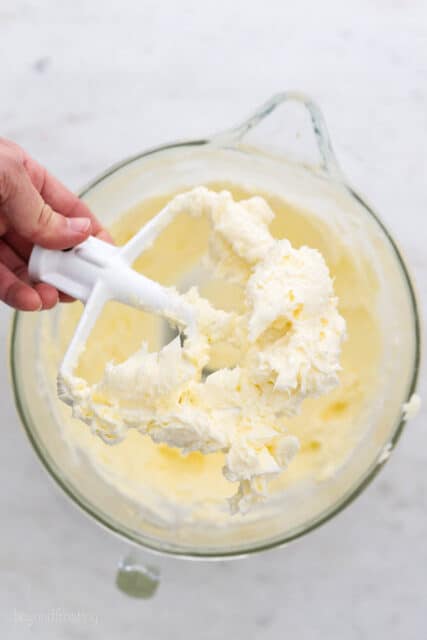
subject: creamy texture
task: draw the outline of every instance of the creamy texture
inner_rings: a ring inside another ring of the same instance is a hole
[[[345,335],[345,322],[339,311],[329,270],[319,251],[303,246],[296,250],[287,239],[275,239],[269,230],[275,214],[265,200],[257,196],[236,203],[227,190],[219,193],[200,187],[174,198],[170,206],[174,213],[207,218],[210,227],[208,262],[216,277],[240,289],[243,304],[239,312],[217,309],[192,286],[181,298],[193,309],[197,330],[188,333],[181,343],[179,335],[158,351],[150,351],[146,343],[122,363],[108,362],[99,382],[90,385],[82,376],[61,380],[62,397],[73,406],[73,415],[88,424],[94,433],[110,444],[120,442],[131,427],[151,437],[153,441],[182,449],[184,453],[194,451],[209,454],[220,451],[225,453],[223,472],[228,481],[238,483],[238,489],[230,501],[232,511],[243,512],[266,495],[266,481],[278,476],[294,458],[300,446],[299,437],[288,428],[287,419],[298,414],[303,400],[330,392],[338,384],[341,344]],[[212,352],[219,348],[234,352],[234,366],[223,366],[212,372]]]
[[[274,238],[290,240],[295,249],[307,245],[319,249],[327,262],[339,301],[339,311],[346,321],[348,337],[342,346],[339,386],[325,395],[304,400],[298,415],[286,419],[288,431],[299,439],[300,448],[288,469],[270,482],[267,504],[254,507],[245,517],[245,522],[264,517],[264,507],[292,513],[296,504],[312,504],[319,492],[335,487],[370,427],[370,411],[377,398],[381,373],[382,340],[377,309],[378,281],[370,259],[365,259],[364,252],[345,243],[345,237],[313,211],[302,210],[266,193],[261,193],[276,215],[269,228]],[[165,527],[178,527],[187,521],[209,529],[232,525],[225,501],[238,491],[238,483],[230,483],[222,473],[226,455],[221,451],[205,455],[195,451],[184,454],[178,449],[156,443],[131,428],[124,440],[111,447],[91,432],[80,420],[72,419],[68,407],[58,401],[54,405],[65,441],[75,451],[82,454],[115,495],[117,491],[125,503],[131,501],[136,509],[143,509],[149,519],[163,522]],[[150,250],[135,262],[134,268],[166,286],[176,286],[184,292],[197,283],[201,295],[210,301],[211,305],[241,315],[245,308],[244,292],[241,286],[229,283],[206,271],[202,264],[209,247],[210,226],[206,217],[195,218],[182,214],[165,230]],[[154,316],[111,301],[100,316],[81,356],[76,374],[92,385],[100,380],[109,361],[124,362],[146,342],[150,352],[157,351],[173,336],[165,322]],[[59,320],[50,328],[50,313],[44,316],[47,333],[43,341],[42,364],[53,390],[55,371],[71,337],[82,310],[81,303],[61,306]],[[142,202],[117,220],[110,230],[118,244],[124,244],[174,196],[166,194]],[[220,344],[211,347],[210,369],[235,366],[238,353],[228,345]],[[235,200],[246,199],[254,193],[229,184],[216,184],[209,187],[220,192],[225,188],[231,191]],[[233,515],[233,523],[241,519]]]

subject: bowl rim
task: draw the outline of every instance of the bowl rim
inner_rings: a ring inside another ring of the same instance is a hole
[[[20,319],[24,312],[15,311],[12,319],[9,344],[9,363],[14,401],[23,428],[42,465],[50,476],[75,506],[105,529],[119,537],[148,551],[154,553],[189,559],[219,560],[245,557],[252,554],[287,545],[321,526],[340,513],[354,501],[372,481],[385,464],[400,438],[407,420],[403,414],[398,422],[392,434],[375,461],[368,467],[355,486],[348,490],[340,499],[324,512],[292,530],[287,535],[280,535],[268,540],[249,544],[227,550],[218,550],[209,547],[199,550],[160,541],[156,544],[142,535],[116,522],[106,514],[99,511],[83,496],[66,481],[48,458],[41,442],[36,436],[28,420],[24,406],[25,402],[20,392],[18,372],[15,355]],[[374,219],[390,244],[396,258],[408,291],[412,311],[413,327],[415,342],[413,368],[406,401],[415,393],[419,377],[421,357],[421,325],[419,307],[413,283],[402,254],[396,242],[381,219],[361,195],[345,182],[341,183],[348,192]],[[79,197],[83,197],[99,184],[121,169],[135,162],[154,154],[179,148],[209,145],[210,138],[179,141],[154,147],[126,158],[112,165],[86,185],[78,192]],[[240,147],[239,152],[253,154],[260,150],[252,148],[248,152]],[[387,447],[387,456],[382,454]]]

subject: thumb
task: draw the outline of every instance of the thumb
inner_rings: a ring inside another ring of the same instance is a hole
[[[47,204],[32,183],[22,163],[13,158],[9,158],[0,166],[0,215],[7,229],[12,229],[32,243],[51,249],[65,249],[78,244],[88,237],[91,231],[91,222],[89,218],[83,217],[68,218],[55,211],[51,206]]]

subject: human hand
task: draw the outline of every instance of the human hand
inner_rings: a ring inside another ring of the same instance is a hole
[[[105,231],[86,205],[17,145],[0,137],[0,300],[19,310],[32,311],[51,308],[59,301],[69,301],[70,297],[57,291],[53,286],[43,283],[31,283],[28,272],[28,261],[33,245],[37,244],[46,248],[59,250],[69,248],[82,242],[91,234],[107,241],[111,240],[109,233]]]

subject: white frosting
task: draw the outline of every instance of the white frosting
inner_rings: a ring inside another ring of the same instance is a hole
[[[209,257],[211,265],[221,277],[239,283],[245,290],[245,309],[241,315],[216,309],[193,288],[181,296],[184,302],[193,308],[197,329],[182,341],[177,337],[158,352],[149,353],[145,344],[124,363],[108,365],[101,380],[94,386],[77,377],[59,380],[60,397],[73,406],[73,415],[84,421],[106,442],[112,444],[124,438],[129,428],[135,428],[152,439],[186,451],[225,452],[224,476],[230,481],[239,483],[238,491],[231,500],[231,511],[245,511],[265,495],[266,481],[283,472],[299,450],[298,437],[287,432],[286,417],[297,413],[304,398],[326,393],[338,384],[340,349],[345,333],[345,323],[338,311],[331,278],[323,258],[318,251],[305,247],[294,249],[288,241],[274,239],[267,228],[275,215],[260,196],[236,203],[228,192],[215,193],[199,187],[174,198],[170,206],[176,213],[185,212],[195,216],[207,215],[211,227]],[[203,379],[203,369],[208,365],[211,346],[221,342],[232,344],[241,355],[236,367],[219,369]]]

